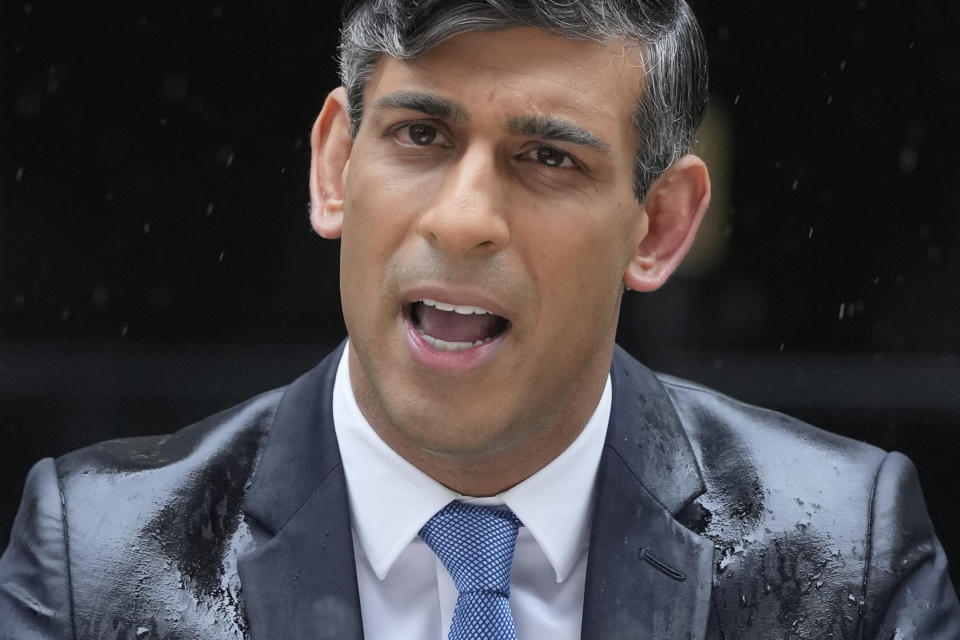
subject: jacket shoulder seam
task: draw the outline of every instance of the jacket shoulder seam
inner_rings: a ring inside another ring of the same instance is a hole
[[[284,401],[287,395],[289,389],[289,385],[283,389],[283,390],[276,402],[274,402],[270,412],[269,421],[258,451],[255,463],[249,474],[247,484],[251,484],[256,476],[263,458],[263,454],[267,447],[274,433],[274,423],[280,406]],[[276,393],[276,389],[271,393]]]
[[[860,613],[858,624],[862,624],[865,631],[866,626],[863,613],[864,604],[867,600],[870,575],[870,568],[872,563],[874,528],[876,513],[877,488],[882,470],[890,454],[888,453],[881,460],[877,467],[874,477],[867,515],[867,526],[865,534],[865,543],[863,573],[861,588],[861,594],[858,606]]]
[[[77,638],[74,589],[72,571],[72,560],[70,551],[69,528],[63,479],[59,471],[58,460],[54,459],[54,471],[57,483],[57,487],[60,500],[61,518],[61,527],[63,539],[66,569],[71,634],[74,639]]]

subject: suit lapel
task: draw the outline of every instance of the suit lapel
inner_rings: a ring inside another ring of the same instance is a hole
[[[246,512],[248,526],[258,543],[252,552],[237,559],[251,637],[257,640],[281,639],[362,639],[362,630],[346,486],[333,425],[331,403],[333,383],[342,351],[342,345],[311,371],[293,383],[282,398],[269,438],[247,495]]]
[[[632,638],[656,640],[698,640],[704,637],[709,610],[713,561],[713,544],[681,525],[674,516],[705,490],[696,461],[679,419],[665,391],[653,374],[617,347],[612,365],[613,401],[610,424],[598,474],[597,494],[588,560],[582,636],[583,640],[614,640]]]

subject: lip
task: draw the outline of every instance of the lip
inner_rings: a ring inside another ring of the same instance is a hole
[[[423,337],[414,325],[409,313],[410,306],[421,299],[426,298],[450,304],[479,307],[509,320],[502,310],[502,306],[483,293],[473,290],[429,286],[413,289],[403,295],[402,318],[403,334],[414,361],[425,369],[446,374],[465,374],[476,370],[490,363],[495,357],[511,332],[511,325],[491,341],[460,351],[439,351],[425,341]]]

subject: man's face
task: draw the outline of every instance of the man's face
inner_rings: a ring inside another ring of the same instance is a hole
[[[364,116],[345,169],[341,272],[343,310],[351,342],[351,376],[360,406],[381,437],[403,454],[413,450],[462,461],[525,451],[561,450],[574,438],[598,401],[610,362],[625,269],[646,229],[646,214],[632,191],[633,156],[638,140],[630,120],[641,91],[639,57],[635,48],[572,41],[532,27],[457,35],[411,63],[383,56],[366,86]]]

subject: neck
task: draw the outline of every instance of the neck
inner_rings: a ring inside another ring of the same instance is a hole
[[[355,398],[362,413],[377,435],[401,457],[441,484],[465,496],[486,497],[501,493],[530,477],[548,464],[569,447],[580,434],[599,404],[607,380],[610,358],[606,358],[585,370],[564,393],[559,394],[548,414],[536,416],[535,425],[528,419],[517,425],[500,425],[496,431],[504,435],[492,441],[468,442],[461,446],[438,447],[405,424],[395,422],[362,376],[357,375],[356,361],[351,362],[351,381]],[[439,421],[454,424],[459,416],[440,416]]]

